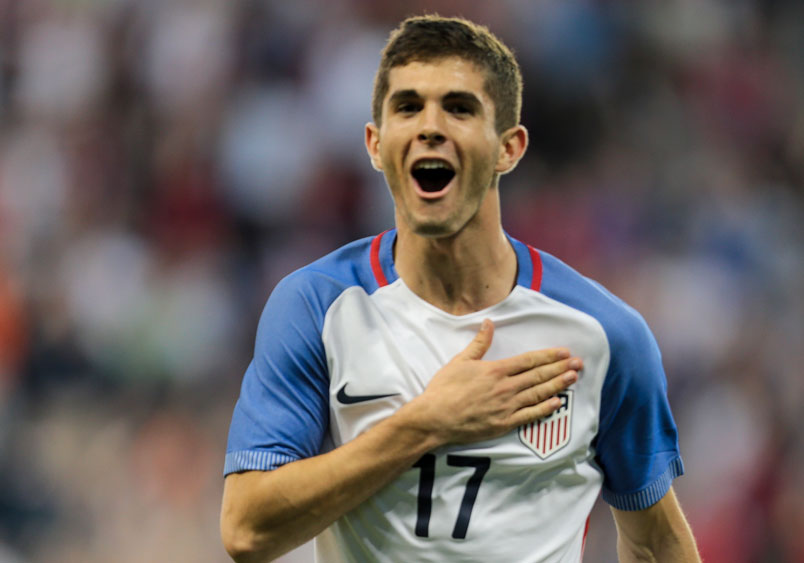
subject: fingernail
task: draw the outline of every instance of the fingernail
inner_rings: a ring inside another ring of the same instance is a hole
[[[574,358],[570,360],[569,364],[568,364],[571,369],[580,369],[582,365],[580,359],[576,358]]]
[[[578,380],[578,375],[577,373],[573,371],[574,372],[569,372],[564,375],[563,377],[563,381],[568,385],[573,383]]]

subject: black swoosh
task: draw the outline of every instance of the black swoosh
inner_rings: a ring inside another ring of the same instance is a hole
[[[336,396],[338,401],[344,404],[354,404],[379,399],[399,395],[399,393],[372,395],[347,395],[346,390],[347,382],[339,390]]]

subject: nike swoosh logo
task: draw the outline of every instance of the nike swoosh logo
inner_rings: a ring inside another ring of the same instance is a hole
[[[336,396],[338,401],[344,404],[354,404],[400,395],[398,393],[371,395],[348,395],[346,392],[346,387],[349,383],[345,383],[338,391]]]

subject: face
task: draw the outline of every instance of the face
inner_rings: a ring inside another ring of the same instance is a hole
[[[382,125],[368,124],[366,130],[366,144],[374,166],[385,174],[396,208],[397,226],[423,236],[440,237],[456,234],[483,212],[497,175],[508,171],[514,167],[524,151],[527,141],[525,130],[520,125],[500,134],[495,130],[494,105],[484,88],[485,73],[473,64],[455,56],[430,62],[414,62],[390,70],[389,89],[383,104]]]

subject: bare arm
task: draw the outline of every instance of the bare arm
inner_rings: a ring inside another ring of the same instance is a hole
[[[493,325],[486,321],[475,339],[459,354],[436,374],[424,393],[401,408],[393,415],[351,441],[328,453],[290,463],[273,471],[255,471],[229,475],[225,481],[221,519],[221,533],[226,550],[238,562],[269,561],[312,538],[338,518],[370,497],[409,468],[426,452],[449,443],[464,443],[488,439],[553,412],[561,404],[553,395],[576,381],[582,363],[563,349],[549,349],[495,361],[481,361],[492,341]]]
[[[623,511],[613,508],[612,509],[618,533],[618,553],[620,562],[625,563],[637,562],[676,563],[700,563],[700,559],[693,535],[672,488],[661,500],[647,509],[638,511]]]
[[[360,504],[412,465],[435,441],[425,433],[406,426],[404,418],[395,416],[384,421],[355,439],[328,453],[290,463],[272,471],[253,471],[230,475],[225,479],[221,524],[222,537],[227,551],[237,562],[269,561],[312,538],[343,514]]]

